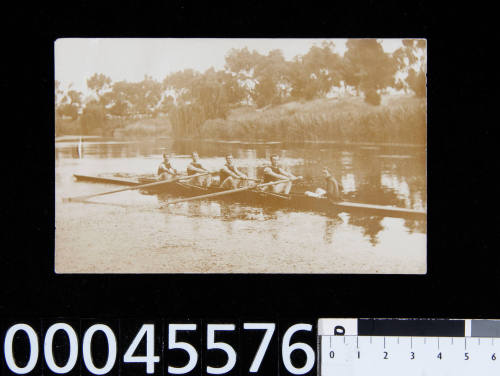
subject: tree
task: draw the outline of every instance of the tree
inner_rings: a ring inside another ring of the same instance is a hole
[[[199,77],[200,73],[191,69],[185,69],[185,70],[176,72],[167,76],[163,82],[164,89],[172,92],[174,97],[177,102],[185,102],[190,100],[190,95],[192,86],[194,81]]]
[[[239,79],[250,79],[254,77],[254,70],[258,60],[261,58],[261,55],[255,51],[250,52],[246,46],[245,48],[241,49],[231,49],[225,57],[226,64],[225,65],[225,69],[236,74]]]
[[[231,49],[225,57],[226,64],[225,65],[225,70],[233,75],[236,79],[238,84],[243,91],[243,98],[250,102],[252,99],[251,93],[257,84],[259,82],[254,75],[255,68],[261,56],[255,51],[250,52],[247,47],[241,49]]]
[[[247,94],[258,107],[262,107],[271,104],[278,104],[283,102],[289,97],[289,93],[291,89],[287,74],[288,64],[285,59],[281,50],[272,50],[267,55],[263,55],[255,51],[249,52],[247,48],[239,50],[232,49],[226,57],[226,69],[234,75]]]
[[[58,107],[56,111],[57,115],[62,116],[69,117],[73,120],[76,120],[78,117],[78,110],[75,106],[66,103],[59,106]]]
[[[239,85],[236,77],[230,73],[222,71],[216,71],[212,68],[201,74],[193,71],[187,72],[186,71],[174,73],[165,80],[166,87],[177,93],[177,104],[171,108],[170,112],[171,120],[174,131],[177,135],[199,135],[203,123],[208,119],[225,118],[231,106],[240,102],[245,95],[244,91]]]
[[[312,46],[306,55],[302,56],[296,56],[294,60],[289,64],[288,75],[288,79],[292,86],[291,95],[297,99],[305,99],[309,100],[318,97],[323,97],[335,86],[339,85],[342,78],[342,58],[333,52],[334,43],[324,41],[321,47],[316,46]]]
[[[104,93],[99,97],[99,102],[106,110],[110,114],[116,116],[131,116],[135,115],[150,116],[156,115],[159,106],[162,99],[162,84],[154,80],[150,76],[145,76],[144,80],[139,82],[134,82],[120,81],[115,83],[111,86],[111,90]]]
[[[110,88],[111,82],[111,78],[108,77],[103,74],[98,74],[96,73],[88,79],[87,80],[87,85],[89,89],[93,91],[96,95],[97,98],[100,98],[102,93],[106,90]]]
[[[78,91],[74,90],[70,90],[67,94],[70,100],[70,103],[75,105],[76,106],[80,107],[82,103],[82,93]]]
[[[403,46],[394,52],[393,57],[398,70],[401,72],[403,77],[405,77],[400,85],[407,89],[411,89],[417,97],[425,97],[426,93],[426,40],[407,39],[402,42]]]
[[[55,81],[55,105],[57,106],[61,104],[62,99],[64,95],[64,91],[62,90],[60,81],[56,80]]]
[[[422,70],[417,71],[413,68],[409,70],[408,75],[406,79],[408,85],[414,92],[416,97],[420,97],[421,98],[426,96],[426,73]]]
[[[102,131],[104,127],[106,119],[106,115],[104,109],[102,105],[96,101],[88,102],[83,111],[80,120],[82,134],[89,134],[94,133],[97,131]]]
[[[216,71],[212,68],[193,80],[190,89],[190,97],[192,101],[203,108],[206,115],[207,119],[220,118],[225,118],[227,112],[231,104],[239,103],[243,96],[242,91],[239,87],[236,79],[229,73],[222,71]]]
[[[267,56],[261,55],[258,56],[257,64],[255,67],[255,76],[258,82],[251,95],[258,107],[262,107],[266,105],[283,103],[289,95],[289,83],[287,77],[288,65],[281,50],[271,50]]]
[[[135,102],[136,112],[143,115],[152,116],[156,115],[156,110],[159,106],[162,99],[162,84],[152,79],[152,77],[146,75],[143,81],[139,82],[135,85]]]
[[[72,120],[77,120],[79,112],[82,106],[82,93],[78,91],[74,90],[69,90],[62,98],[59,105],[56,106],[56,115],[61,116],[71,117]]]
[[[354,87],[365,94],[365,100],[369,103],[376,104],[380,104],[380,97],[378,91],[394,84],[397,67],[394,60],[389,54],[385,53],[380,42],[375,39],[349,39],[346,44],[347,49],[344,55],[344,64],[343,75],[345,83]]]
[[[173,110],[175,106],[175,102],[174,97],[165,93],[163,93],[163,97],[158,108],[158,112],[168,113]]]

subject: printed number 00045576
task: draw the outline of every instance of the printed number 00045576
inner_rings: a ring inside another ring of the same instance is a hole
[[[64,323],[57,323],[50,326],[45,333],[45,337],[43,341],[43,354],[46,366],[53,372],[59,374],[65,374],[71,372],[76,365],[80,348],[77,334],[71,325]],[[112,329],[104,324],[94,324],[84,332],[81,347],[84,367],[93,375],[107,375],[113,368],[117,360],[117,339]],[[15,374],[27,374],[34,370],[39,358],[39,341],[37,332],[28,324],[20,323],[11,326],[6,332],[3,347],[6,367]],[[292,337],[295,333],[302,331],[312,332],[312,324],[298,323],[290,326],[285,332],[281,342],[281,355],[283,364],[287,371],[294,375],[302,375],[311,371],[315,363],[315,352],[309,344],[301,342],[291,343]],[[155,367],[160,360],[155,344],[155,324],[143,324],[128,347],[123,356],[123,363],[144,363],[146,374],[155,374]],[[184,324],[168,324],[168,337],[166,349],[171,350],[183,350],[187,355],[188,360],[182,367],[167,365],[167,374],[172,375],[182,375],[193,371],[198,364],[199,356],[198,352],[192,344],[177,340],[177,333],[181,331],[194,331],[198,329],[197,324],[193,323]],[[206,364],[206,374],[219,375],[227,374],[234,369],[238,357],[236,351],[230,344],[215,340],[215,332],[232,331],[236,330],[235,324],[206,324],[206,350],[219,350],[225,352],[227,360],[223,366],[215,367]],[[276,323],[243,323],[243,330],[262,330],[264,333],[248,370],[249,373],[257,373],[261,365],[275,331]],[[92,339],[97,332],[101,332],[106,337],[107,345],[107,358],[104,366],[96,366],[92,357]],[[54,357],[55,349],[53,345],[54,335],[59,331],[64,332],[69,341],[69,355],[64,365],[56,364]],[[20,365],[16,361],[13,349],[15,336],[20,331],[25,333],[29,342],[28,360],[26,364]],[[305,357],[305,364],[297,368],[292,362],[291,355],[295,351],[301,351]],[[134,355],[139,345],[145,339],[145,355]]]

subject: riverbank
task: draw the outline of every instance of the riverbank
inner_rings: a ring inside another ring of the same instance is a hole
[[[292,102],[262,110],[257,110],[251,107],[232,110],[226,119],[207,120],[201,127],[201,137],[228,140],[258,140],[311,141],[364,142],[426,144],[426,100],[407,96],[394,97],[385,97],[382,105],[376,106],[365,103],[362,98],[322,99],[302,103],[298,102]]]
[[[361,97],[352,97],[336,99],[320,99],[304,102],[290,102],[285,104],[258,109],[253,106],[243,106],[230,110],[225,119],[209,119],[199,126],[199,134],[182,137],[201,139],[226,141],[261,142],[279,141],[288,142],[318,142],[399,144],[426,145],[426,116],[427,108],[425,99],[399,95],[401,96],[384,96],[381,105],[375,106],[365,103]],[[122,139],[143,139],[163,137],[173,137],[171,124],[168,116],[149,119],[107,119],[102,127],[95,130],[94,135],[107,136]],[[79,120],[56,119],[56,136],[80,134]]]
[[[90,134],[85,136],[85,138],[94,137],[108,137],[120,139],[142,139],[164,137],[169,137],[172,133],[172,128],[168,117],[164,116],[160,116],[156,118],[130,119],[124,119],[118,118],[106,119],[102,125],[93,130]],[[75,135],[81,135],[82,131],[80,119],[70,119],[56,118],[55,125],[55,130],[56,138],[60,138]]]

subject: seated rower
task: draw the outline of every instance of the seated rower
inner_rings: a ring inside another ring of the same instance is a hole
[[[233,156],[228,154],[226,157],[226,163],[220,171],[220,187],[225,188],[234,189],[246,185],[248,177],[237,168],[234,163]]]
[[[264,183],[267,183],[280,180],[290,180],[287,182],[264,187],[263,186],[264,190],[270,187],[274,193],[281,194],[289,194],[292,187],[292,180],[301,179],[301,176],[297,177],[292,174],[279,166],[279,155],[273,155],[270,157],[271,165],[265,167],[264,172]]]
[[[211,172],[204,167],[200,162],[199,156],[197,152],[192,152],[192,161],[187,167],[187,171],[188,175],[193,175],[202,173],[206,173]],[[209,187],[212,182],[212,178],[210,174],[202,176],[198,176],[190,180],[195,184],[201,186]]]
[[[163,153],[163,160],[161,164],[159,166],[157,171],[158,179],[161,180],[168,180],[175,177],[177,174],[178,176],[178,171],[172,167],[169,156],[165,153]]]

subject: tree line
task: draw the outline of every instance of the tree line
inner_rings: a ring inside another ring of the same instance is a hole
[[[102,126],[108,119],[154,118],[161,114],[167,115],[176,135],[196,135],[205,121],[212,119],[225,119],[230,109],[243,105],[250,105],[261,108],[293,101],[304,101],[327,97],[335,89],[342,88],[364,98],[365,102],[379,106],[382,93],[389,88],[411,92],[418,97],[426,97],[425,40],[403,40],[402,47],[390,54],[384,51],[380,41],[373,39],[352,39],[347,41],[344,56],[335,53],[333,42],[324,42],[319,46],[312,46],[306,54],[296,56],[291,60],[286,60],[281,50],[274,50],[265,55],[247,48],[230,50],[226,56],[224,69],[218,71],[211,68],[203,73],[190,69],[169,74],[160,82],[147,75],[141,82],[113,81],[107,76],[96,73],[86,81],[91,94],[86,99],[81,92],[74,90],[63,91],[59,82],[55,82],[56,116],[79,120],[82,132],[87,133]]]

